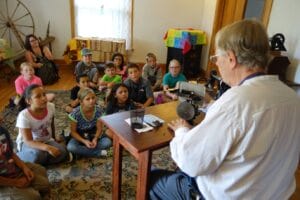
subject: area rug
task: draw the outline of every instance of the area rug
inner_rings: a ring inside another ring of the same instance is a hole
[[[47,172],[49,180],[51,184],[51,194],[46,195],[45,199],[58,200],[67,200],[71,199],[82,200],[112,199],[112,166],[113,156],[107,156],[100,158],[79,158],[70,163],[65,162],[57,165],[47,166]],[[125,200],[135,199],[137,172],[137,161],[128,152],[124,152],[123,156],[122,177],[122,191],[121,198]],[[59,133],[69,131],[69,122],[66,114],[63,108],[69,101],[70,91],[48,91],[55,93],[56,97],[54,103],[56,108],[55,121],[56,132]],[[175,165],[171,159],[170,156],[169,148],[167,147],[153,152],[152,163],[154,167],[166,169],[175,169]],[[15,126],[16,117],[18,112],[16,108],[12,108],[7,106],[2,113],[4,117],[3,126],[7,128],[11,134],[11,136],[15,141],[17,134],[17,130]],[[99,104],[101,104],[101,95],[99,97]]]

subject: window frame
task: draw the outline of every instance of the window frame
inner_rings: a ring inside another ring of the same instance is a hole
[[[75,32],[75,5],[74,0],[69,0],[70,8],[70,13],[71,29],[71,36],[72,38],[76,37]],[[134,6],[134,0],[132,0],[131,3],[132,3],[131,8],[132,8],[131,17],[131,28],[130,26],[131,31],[130,40],[131,44],[129,48],[130,49],[125,49],[128,50],[132,50],[133,48],[133,20],[134,14],[133,16]]]

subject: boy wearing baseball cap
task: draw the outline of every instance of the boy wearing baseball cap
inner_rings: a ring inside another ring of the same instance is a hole
[[[89,78],[90,82],[90,87],[95,88],[97,88],[97,82],[99,77],[99,73],[96,66],[92,61],[92,52],[91,50],[87,48],[83,48],[81,51],[82,59],[82,61],[78,62],[75,68],[75,75],[78,76],[82,75],[83,74],[87,74]]]

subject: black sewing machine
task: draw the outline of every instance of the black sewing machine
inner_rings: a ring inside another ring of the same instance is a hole
[[[216,93],[217,94],[213,95],[215,100],[216,99],[217,99],[225,92],[231,87],[224,82],[223,82],[221,77],[217,75],[217,71],[216,70],[212,70],[210,73],[210,76],[206,84],[205,85],[208,93],[209,92],[213,92],[214,90],[215,84],[217,87]]]

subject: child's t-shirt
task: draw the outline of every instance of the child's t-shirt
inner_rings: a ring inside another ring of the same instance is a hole
[[[114,113],[126,111],[135,109],[136,107],[132,101],[128,102],[130,103],[123,105],[125,106],[121,106],[117,104],[111,103],[113,102],[108,102],[105,113],[106,113],[106,115],[112,114]]]
[[[187,81],[186,76],[185,78],[184,74],[180,73],[175,77],[172,76],[171,73],[168,73],[164,75],[163,80],[163,85],[167,85],[170,87],[168,88],[173,88],[175,87],[177,82],[182,81]]]
[[[82,106],[79,106],[74,109],[68,116],[70,120],[76,123],[77,123],[77,131],[83,138],[85,133],[91,134],[95,134],[97,127],[96,128],[97,122],[103,114],[103,109],[96,105],[94,110],[94,114],[92,118],[93,119],[88,120],[84,115],[82,111]]]
[[[70,98],[72,100],[76,100],[78,98],[77,95],[80,89],[80,87],[79,86],[75,86],[71,89]]]
[[[2,127],[0,127],[0,176],[3,177],[14,178],[18,176],[22,173],[21,169],[14,163],[16,162],[11,162],[12,157],[13,153],[13,147],[11,139],[10,139],[8,131]]]
[[[17,94],[22,95],[24,92],[26,88],[27,87],[32,84],[36,84],[42,86],[42,82],[40,78],[34,75],[33,76],[31,80],[26,80],[23,75],[21,75],[15,80],[15,84],[16,92]]]
[[[154,68],[151,66],[147,64],[146,64],[143,66],[143,70],[142,77],[149,80],[151,84],[151,85],[155,85],[156,82],[159,82],[156,84],[161,84],[162,78],[162,71],[160,67],[156,66]]]
[[[121,83],[122,81],[122,79],[120,75],[116,75],[112,77],[111,77],[106,74],[102,77],[102,79],[100,80],[107,82],[112,83],[110,82],[117,83]]]
[[[152,97],[153,99],[153,93],[150,82],[147,80],[141,77],[137,83],[133,82],[131,79],[127,78],[124,82],[124,83],[129,89],[129,98],[135,102],[144,103],[146,102],[148,98]]]
[[[52,135],[52,122],[54,115],[55,111],[55,107],[53,103],[47,102],[47,106],[45,112],[45,116],[42,118],[37,118],[31,114],[28,108],[21,111],[18,116],[17,118],[16,127],[21,128],[30,128],[32,133],[32,136],[33,140],[43,142],[47,142],[53,140]],[[19,131],[16,142],[18,151],[20,151],[21,150],[21,146],[24,141],[21,133],[20,130]]]
[[[98,70],[95,64],[93,63],[89,64],[91,65],[86,65],[86,63],[82,61],[80,61],[80,63],[79,61],[75,67],[75,75],[78,76],[83,74],[87,74],[91,82],[93,79],[93,78],[98,71]]]

